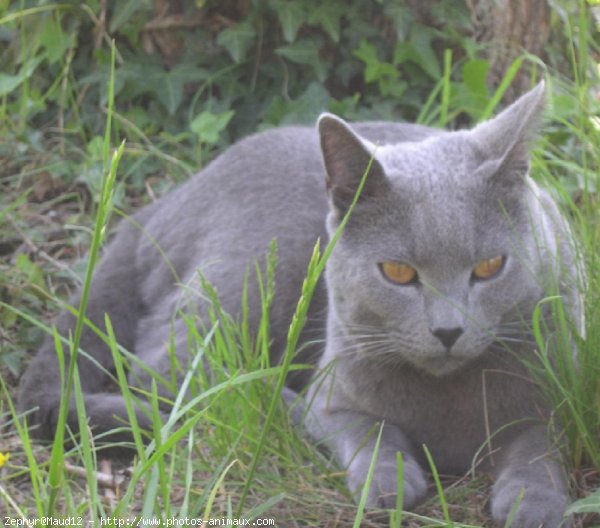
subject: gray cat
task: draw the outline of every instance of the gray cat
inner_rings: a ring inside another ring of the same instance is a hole
[[[428,447],[441,473],[465,474],[483,447],[486,454],[481,467],[496,474],[491,503],[493,519],[502,524],[522,495],[514,526],[559,526],[568,500],[566,481],[543,420],[548,414],[520,360],[533,358],[534,347],[528,323],[535,306],[557,283],[574,320],[579,319],[571,238],[553,200],[528,177],[528,147],[543,110],[544,85],[540,85],[495,118],[469,131],[445,132],[415,125],[383,123],[348,125],[330,114],[320,117],[318,134],[310,128],[285,128],[257,134],[235,144],[186,184],[123,223],[96,271],[87,315],[101,329],[105,312],[110,315],[119,342],[161,373],[169,369],[166,347],[172,327],[178,356],[188,362],[187,329],[181,318],[172,319],[185,296],[177,283],[193,283],[199,269],[216,288],[225,311],[240,317],[243,279],[257,258],[263,260],[272,239],[277,238],[279,259],[271,317],[273,358],[279,359],[312,249],[318,237],[327,241],[347,212],[373,155],[373,160],[361,194],[328,263],[325,283],[318,285],[304,332],[304,358],[320,358],[320,369],[307,392],[312,405],[306,417],[310,433],[328,446],[348,474],[348,486],[358,496],[366,477],[379,424],[384,423],[368,506],[389,506],[396,502],[396,451],[404,458],[404,506],[408,509],[424,497],[426,490],[422,444]],[[25,373],[20,388],[19,409],[36,409],[28,418],[38,437],[49,437],[55,429],[60,391],[60,374],[52,340],[48,339]],[[127,415],[122,397],[106,388],[108,378],[96,364],[80,355],[78,361],[89,421],[99,434],[120,426]],[[84,331],[81,347],[108,371],[114,370],[110,351],[92,331]],[[261,303],[256,279],[249,273],[250,326],[257,327]],[[72,316],[64,312],[56,323],[63,336],[74,326]],[[132,379],[147,385],[149,377],[134,367]],[[306,386],[305,377],[289,380],[295,390]],[[68,426],[77,430],[76,413],[72,404]],[[207,303],[198,298],[196,310],[206,317]],[[149,420],[140,409],[139,422],[149,428]]]

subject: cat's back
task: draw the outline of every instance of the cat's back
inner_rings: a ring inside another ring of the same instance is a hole
[[[230,147],[187,182],[137,215],[152,238],[141,242],[137,260],[143,267],[158,244],[182,279],[205,265],[226,269],[222,262],[241,264],[265,255],[272,240],[277,239],[281,254],[289,246],[306,245],[309,241],[325,235],[322,227],[327,208],[326,194],[317,138],[312,128],[288,127],[255,134],[240,141]],[[148,277],[147,284],[167,286],[166,269],[149,269],[142,274]]]
[[[290,191],[310,190],[318,193],[322,200],[326,198],[324,190],[325,175],[317,131],[314,127],[290,126],[270,129],[249,136],[232,145],[185,184],[162,200],[166,203],[196,203],[199,197],[206,196],[213,203],[233,197],[236,202],[245,201],[242,196],[251,197],[258,201],[282,198],[281,193],[288,197]],[[371,121],[351,125],[361,136],[378,145],[392,144],[410,141],[420,141],[430,136],[440,134],[445,131],[414,124]],[[191,208],[184,206],[180,210],[185,215]]]

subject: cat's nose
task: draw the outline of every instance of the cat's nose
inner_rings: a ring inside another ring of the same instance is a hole
[[[449,350],[453,346],[464,331],[462,327],[457,327],[453,328],[442,328],[432,329],[432,334],[439,339],[444,346]]]

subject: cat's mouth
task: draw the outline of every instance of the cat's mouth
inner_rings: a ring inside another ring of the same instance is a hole
[[[428,358],[422,358],[418,366],[427,373],[438,377],[448,375],[460,370],[469,360],[467,357],[454,355],[450,353]]]

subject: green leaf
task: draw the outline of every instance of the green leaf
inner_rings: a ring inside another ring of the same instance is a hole
[[[588,496],[582,499],[576,501],[567,508],[566,515],[585,513],[600,513],[600,488]]]
[[[400,74],[398,68],[393,64],[381,61],[378,57],[377,52],[374,46],[365,40],[362,40],[359,47],[353,54],[365,63],[365,70],[364,75],[366,83],[377,82],[382,95],[387,96],[392,96],[398,98],[403,94],[407,87],[406,83],[398,81]]]
[[[359,48],[355,50],[354,55],[365,63],[365,82],[376,82],[388,75],[393,75],[396,71],[393,65],[382,61],[379,58],[375,46],[365,40],[361,40]]]
[[[323,28],[323,29],[335,43],[338,43],[340,38],[340,21],[345,11],[343,5],[336,3],[328,2],[324,2],[308,14],[308,22],[312,25],[318,25]]]
[[[243,62],[249,50],[256,38],[256,32],[250,21],[245,21],[235,26],[228,28],[220,32],[217,38],[217,43],[222,46],[228,51],[232,58],[237,63]]]
[[[29,79],[39,65],[45,58],[45,54],[42,54],[27,61],[18,74],[12,75],[5,74],[0,72],[0,96],[6,95],[11,93],[22,84],[25,79]]]
[[[102,160],[103,152],[103,145],[104,141],[102,136],[96,135],[88,142],[86,146],[86,150],[91,160]]]
[[[205,111],[199,114],[190,124],[190,128],[196,135],[201,143],[212,145],[218,143],[220,132],[224,130],[235,113],[232,109],[218,114],[214,114],[209,111]]]
[[[143,10],[152,11],[152,3],[148,0],[127,0],[127,1],[114,2],[114,10],[109,23],[109,31],[112,33],[118,30],[130,20],[138,11]]]
[[[129,63],[121,67],[117,73],[117,79],[128,82],[128,94],[131,98],[143,93],[151,93],[167,110],[170,115],[174,115],[179,107],[183,98],[184,88],[187,83],[206,80],[209,75],[207,71],[185,62],[177,65],[170,71],[164,69],[163,65],[148,63]]]
[[[464,84],[474,93],[486,97],[488,96],[488,92],[486,82],[487,75],[489,68],[489,64],[487,60],[481,59],[474,59],[466,61],[462,69]]]
[[[185,84],[190,81],[190,76],[191,72],[187,71],[184,65],[180,64],[167,73],[164,78],[164,88],[162,91],[159,89],[154,91],[160,100],[166,107],[170,115],[174,115],[180,104],[183,96],[183,92]]]
[[[31,261],[27,254],[19,253],[16,258],[15,264],[17,268],[25,274],[27,278],[27,282],[31,285],[35,285],[45,290],[44,275],[42,268],[37,264]]]
[[[414,21],[414,16],[410,8],[403,2],[386,2],[383,7],[385,15],[393,24],[393,28],[395,29],[398,42],[407,40],[411,28]]]
[[[274,7],[276,11],[283,31],[284,39],[290,43],[294,41],[300,27],[306,21],[306,14],[300,2],[296,1],[290,1],[280,0],[275,3]]]
[[[313,65],[320,62],[318,47],[311,40],[301,40],[294,43],[277,49],[276,52],[279,55],[299,64]]]
[[[74,33],[68,34],[63,31],[61,26],[53,18],[49,18],[43,26],[40,36],[40,42],[44,47],[46,51],[46,56],[51,64],[55,63],[61,59],[69,48],[74,45],[75,39]]]
[[[395,46],[393,60],[393,64],[398,66],[412,59],[414,53],[412,45],[408,42],[398,41]]]
[[[365,79],[367,82],[371,82],[377,79],[377,70],[381,61],[380,61],[376,51],[375,46],[364,39],[362,39],[358,48],[352,54],[364,62],[366,67],[365,72]]]
[[[289,45],[276,49],[275,52],[279,55],[288,59],[293,62],[299,64],[312,66],[316,74],[318,81],[323,82],[327,76],[327,70],[320,60],[319,51],[315,43],[309,40],[300,40]]]
[[[286,124],[314,124],[317,117],[329,104],[330,96],[327,90],[323,87],[322,83],[313,82],[308,87],[299,97],[291,101],[279,96],[272,99],[271,104],[265,116],[265,122],[278,126]]]
[[[437,32],[427,27],[418,24],[414,24],[410,40],[413,50],[413,61],[421,67],[431,78],[436,80],[441,77],[441,70],[438,58],[435,53],[432,44],[433,39],[437,36]]]

